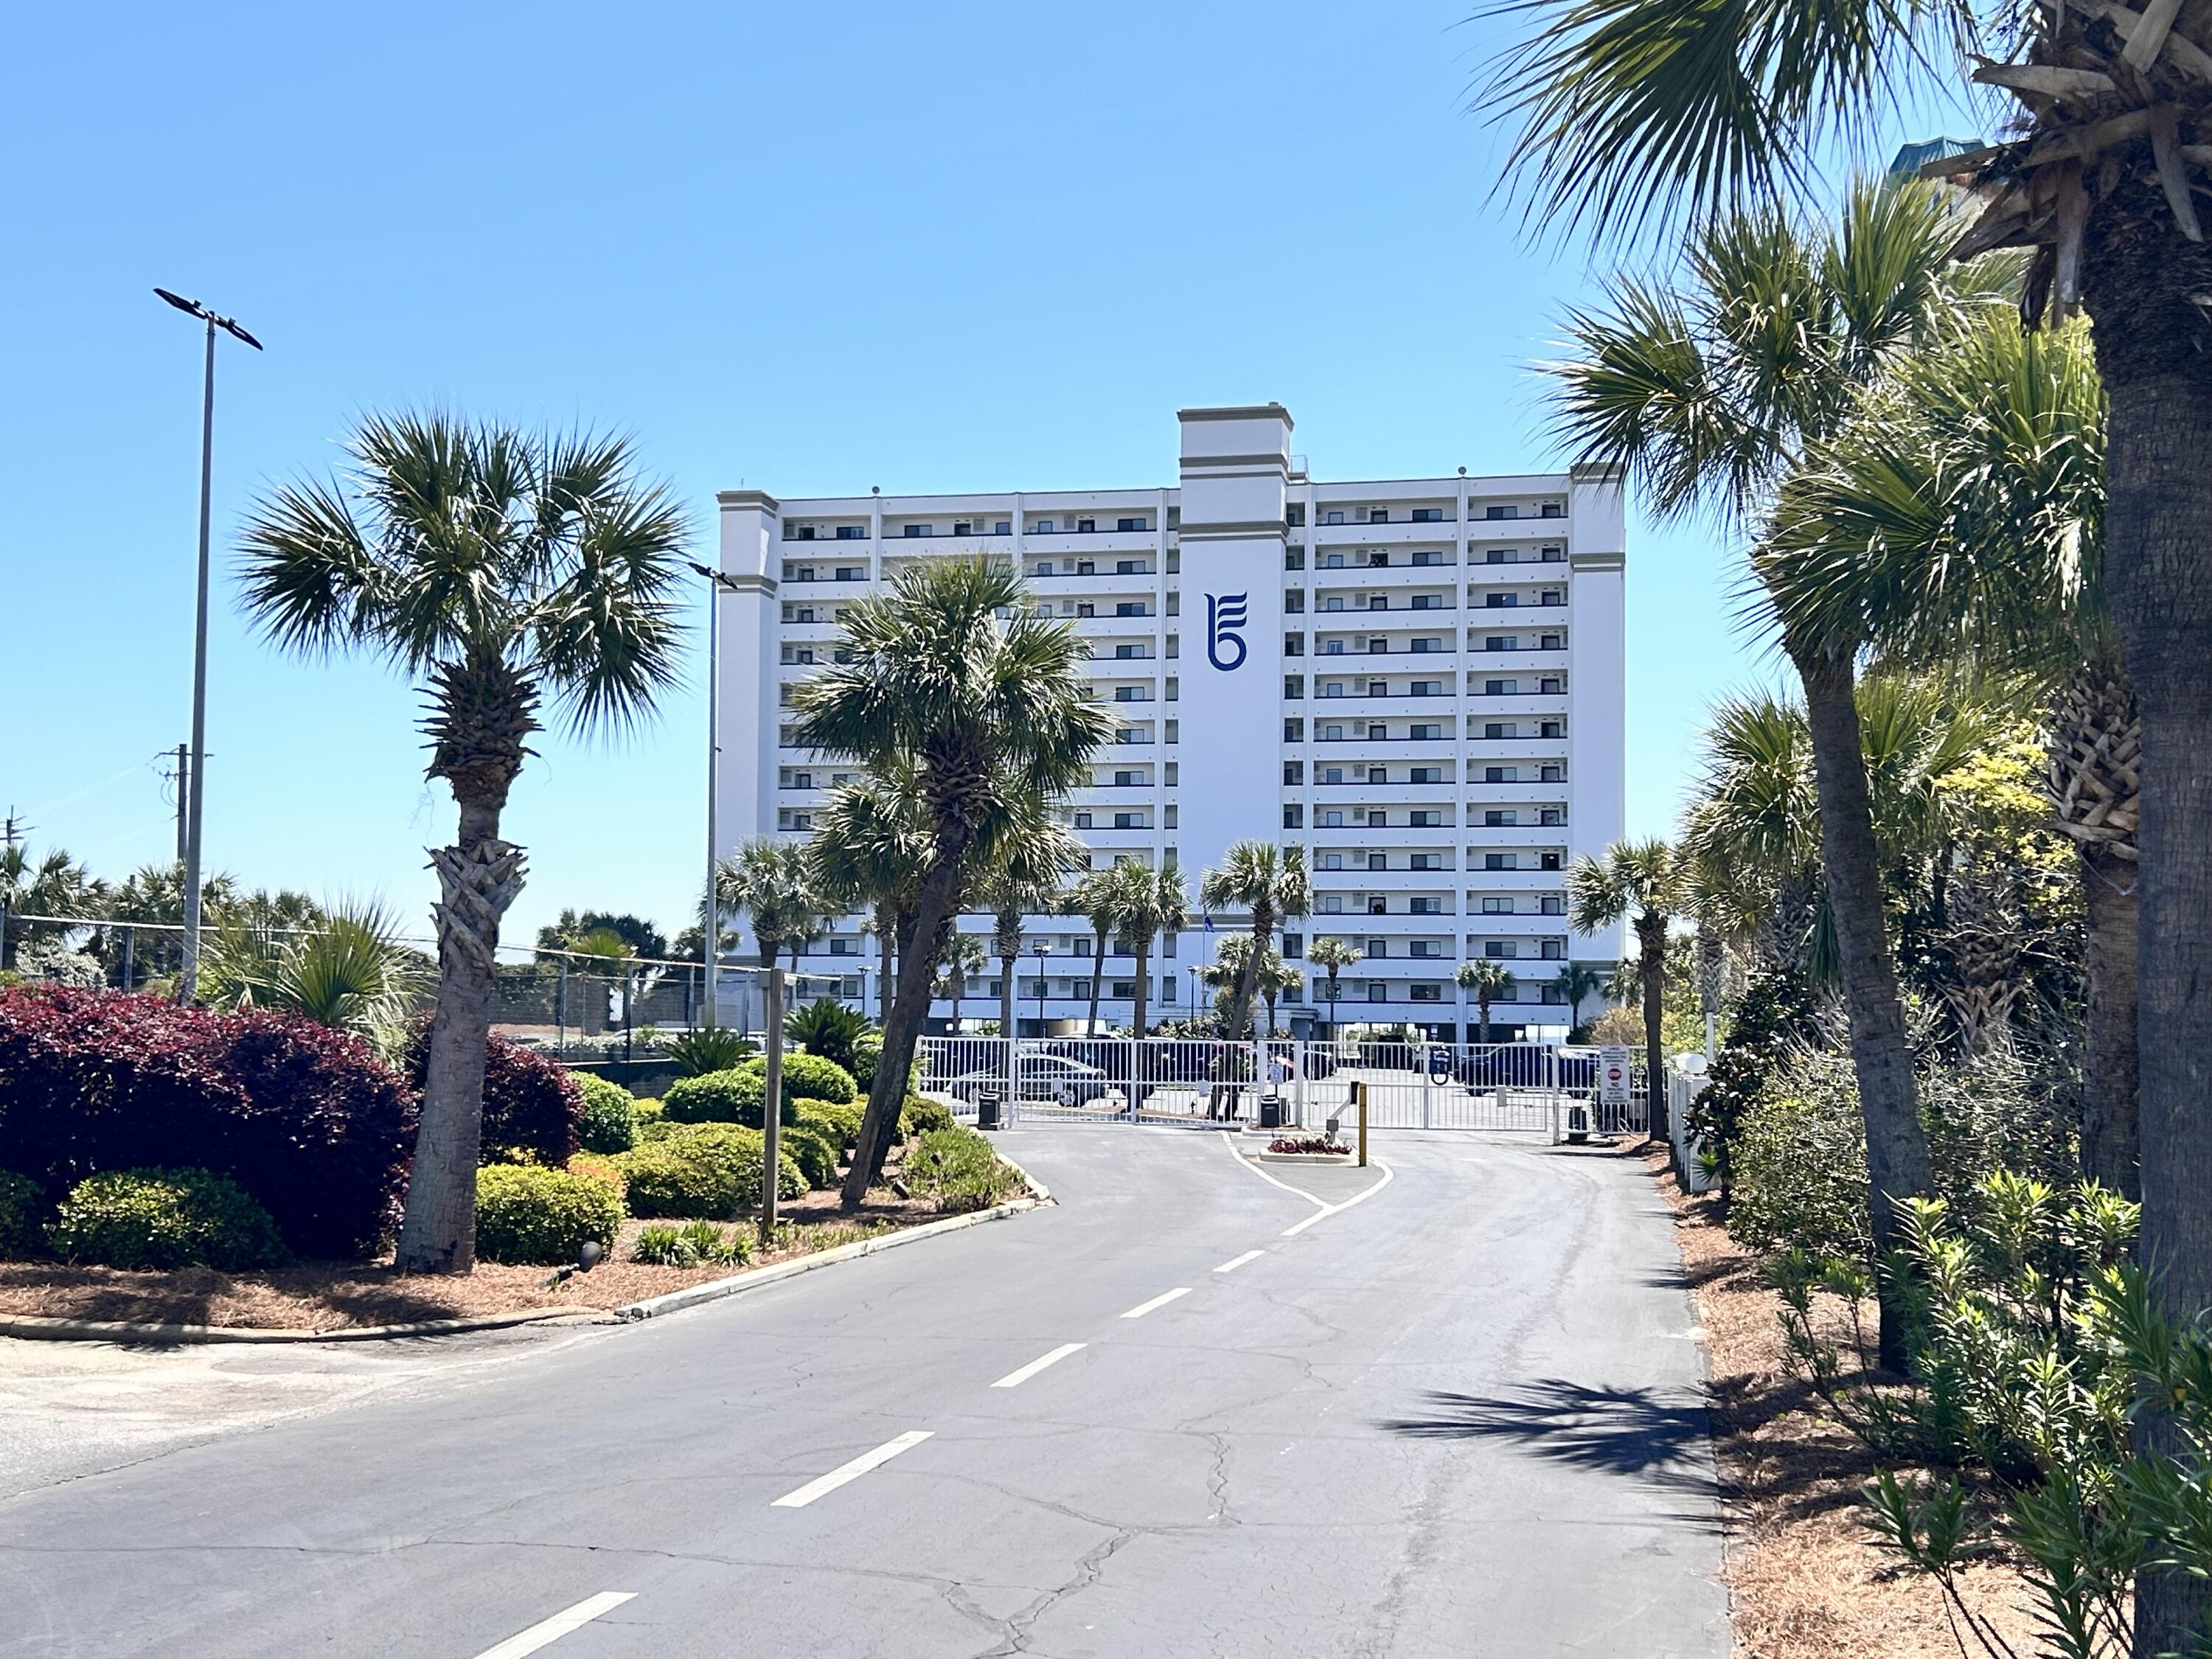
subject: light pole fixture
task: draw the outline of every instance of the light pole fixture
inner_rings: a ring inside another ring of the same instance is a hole
[[[185,853],[184,929],[178,1000],[184,1004],[194,1000],[201,940],[201,871],[203,841],[205,701],[209,604],[212,437],[215,401],[216,337],[218,328],[257,351],[264,349],[260,342],[235,321],[165,289],[155,287],[153,291],[167,304],[203,321],[205,326],[202,458],[198,526],[194,656],[186,835]]]
[[[709,647],[707,799],[706,808],[707,863],[703,926],[704,1024],[710,1028],[718,1024],[718,981],[720,916],[717,885],[718,859],[719,687],[719,598],[723,590],[737,591],[737,584],[723,572],[702,563],[690,561],[690,568],[708,580],[709,599]]]
[[[1048,946],[1041,940],[1034,948],[1038,964],[1038,1000],[1040,1030],[1038,1036],[1042,1038],[1047,1036],[1045,1011],[1047,984],[1045,975]]]

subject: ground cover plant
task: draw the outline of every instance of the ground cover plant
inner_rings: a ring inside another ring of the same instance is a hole
[[[985,1208],[1004,1202],[1019,1192],[1022,1183],[1019,1174],[1001,1161],[983,1135],[963,1125],[928,1130],[915,1141],[905,1161],[903,1176],[910,1189],[932,1200],[941,1212],[948,1213]]]

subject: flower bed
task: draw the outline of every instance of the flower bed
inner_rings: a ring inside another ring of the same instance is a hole
[[[1279,1137],[1269,1143],[1266,1150],[1274,1155],[1332,1156],[1351,1157],[1353,1149],[1324,1137],[1310,1137],[1301,1138]]]

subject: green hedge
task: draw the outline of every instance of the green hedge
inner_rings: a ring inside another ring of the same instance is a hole
[[[948,1130],[956,1127],[956,1121],[950,1109],[940,1102],[917,1095],[908,1095],[902,1105],[900,1116],[900,1133],[902,1139],[912,1139],[933,1131]]]
[[[856,1146],[865,1112],[865,1106],[858,1103],[838,1103],[811,1099],[801,1099],[796,1102],[792,1121],[799,1126],[810,1128],[832,1141],[841,1151]]]
[[[43,1219],[47,1207],[42,1189],[27,1177],[9,1170],[0,1170],[0,1260],[20,1260],[40,1253]]]
[[[141,1169],[97,1174],[74,1186],[59,1206],[48,1237],[54,1250],[69,1261],[137,1269],[171,1269],[200,1264],[228,1272],[278,1265],[288,1258],[275,1223],[267,1212],[233,1180],[202,1169]]]
[[[755,1128],[761,1127],[765,1085],[766,1059],[757,1057],[734,1068],[676,1080],[669,1087],[663,1100],[666,1119],[680,1122],[734,1122]],[[783,1121],[795,1121],[795,1108],[804,1100],[841,1105],[854,1103],[859,1091],[850,1073],[834,1063],[812,1055],[793,1053],[784,1055],[781,1084]]]
[[[840,1146],[835,1139],[802,1122],[781,1127],[779,1139],[779,1152],[798,1164],[811,1188],[823,1188],[836,1184]]]
[[[587,1175],[528,1164],[495,1164],[479,1170],[477,1196],[477,1251],[480,1258],[491,1261],[552,1264],[574,1261],[586,1240],[595,1240],[610,1251],[624,1216],[623,1200],[610,1182]]]
[[[590,1153],[610,1154],[629,1151],[636,1140],[635,1099],[628,1090],[609,1079],[587,1073],[576,1073],[575,1077],[584,1101],[580,1131],[581,1150]]]
[[[764,1148],[760,1131],[726,1122],[676,1126],[623,1158],[631,1212],[641,1217],[726,1218],[758,1204]],[[778,1190],[780,1196],[796,1198],[808,1190],[805,1174],[787,1152],[779,1157]]]
[[[1000,1162],[988,1141],[975,1130],[957,1126],[932,1130],[922,1135],[907,1158],[903,1170],[908,1186],[918,1194],[933,1199],[939,1212],[947,1213],[986,1208],[1006,1200],[1020,1191],[1021,1179],[1012,1169]]]

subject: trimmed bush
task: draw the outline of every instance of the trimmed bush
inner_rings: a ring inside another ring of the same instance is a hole
[[[821,1189],[836,1184],[840,1147],[835,1139],[801,1122],[781,1127],[778,1151],[798,1164],[810,1188]]]
[[[0,1260],[21,1260],[38,1253],[41,1241],[43,1220],[47,1206],[42,1189],[27,1177],[6,1170],[0,1170]]]
[[[843,1062],[854,1078],[860,1096],[864,1097],[872,1087],[882,1056],[882,1038],[879,1031],[871,1029],[854,1041],[849,1060]]]
[[[0,992],[0,1141],[10,1166],[49,1193],[63,1193],[100,1171],[152,1168],[204,1168],[233,1179],[265,1206],[292,1252],[307,1257],[355,1257],[373,1253],[391,1231],[413,1137],[415,1101],[404,1078],[386,1065],[368,1041],[291,1015],[258,1011],[228,1015],[175,1005],[153,995],[27,987]]]
[[[797,1100],[792,1121],[801,1127],[811,1128],[833,1141],[841,1151],[856,1146],[866,1109],[859,1103],[839,1103],[808,1099]]]
[[[493,1033],[488,1040],[482,1139],[483,1156],[489,1161],[529,1161],[559,1169],[580,1149],[585,1098],[574,1074],[550,1057]],[[424,1015],[412,1025],[408,1059],[409,1077],[418,1095],[424,1085],[428,1065],[429,1018]]]
[[[663,1100],[665,1120],[678,1123],[737,1122],[750,1121],[750,1127],[760,1127],[765,1074],[740,1066],[677,1079],[669,1085]]]
[[[578,1132],[582,1152],[611,1155],[629,1151],[635,1143],[635,1100],[628,1090],[609,1079],[587,1073],[574,1073],[582,1099],[583,1109]]]
[[[573,1262],[586,1240],[595,1240],[610,1251],[624,1215],[623,1200],[608,1183],[583,1174],[528,1164],[500,1164],[478,1170],[477,1200],[477,1252],[481,1258],[494,1261],[548,1264]]]
[[[569,1173],[603,1182],[611,1186],[618,1196],[626,1194],[627,1176],[619,1155],[604,1155],[584,1152],[572,1158],[566,1167]]]
[[[936,1131],[949,1130],[956,1127],[956,1121],[950,1109],[940,1102],[917,1095],[908,1095],[901,1109],[899,1127],[902,1139],[909,1139]]]
[[[782,1058],[781,1091],[787,1108],[803,1097],[842,1104],[854,1101],[859,1093],[852,1073],[837,1062],[817,1054],[787,1053]],[[766,1059],[756,1058],[739,1069],[756,1074],[765,1089]]]
[[[633,1100],[631,1108],[633,1122],[641,1128],[647,1123],[660,1121],[665,1115],[664,1102],[656,1098],[642,1097]]]
[[[939,1212],[949,1213],[982,1209],[1005,1201],[1019,1191],[1020,1178],[1012,1169],[1000,1162],[987,1139],[971,1128],[958,1126],[932,1130],[922,1135],[904,1164],[905,1176],[911,1189],[932,1199]]]
[[[678,1127],[623,1158],[629,1181],[629,1200],[633,1213],[645,1217],[726,1218],[758,1203],[763,1151],[761,1132],[732,1124],[708,1123]],[[799,1197],[808,1189],[804,1175],[787,1153],[779,1158],[778,1190],[781,1196]]]
[[[237,1182],[204,1169],[145,1169],[100,1173],[76,1184],[62,1201],[48,1236],[54,1251],[70,1261],[125,1268],[167,1270],[200,1264],[228,1272],[277,1265],[288,1257],[274,1219]]]

